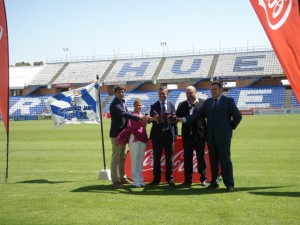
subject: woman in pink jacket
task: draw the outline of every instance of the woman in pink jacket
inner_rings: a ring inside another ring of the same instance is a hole
[[[147,123],[144,121],[136,121],[129,119],[126,127],[118,136],[116,140],[117,144],[126,144],[128,143],[130,151],[131,163],[131,167],[133,183],[134,187],[141,187],[145,186],[144,179],[142,175],[142,171],[143,165],[144,155],[148,138],[146,127]],[[141,115],[142,102],[141,99],[136,99],[134,102],[134,110],[133,114],[137,116]]]

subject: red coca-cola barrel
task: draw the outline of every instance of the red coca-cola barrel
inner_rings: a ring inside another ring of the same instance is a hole
[[[174,182],[179,183],[184,182],[184,157],[182,141],[181,136],[178,136],[175,143],[174,154],[174,166],[173,170]],[[145,152],[143,164],[143,170],[142,172],[145,182],[149,182],[153,181],[153,153],[151,141],[147,142],[147,147]],[[200,176],[197,172],[197,159],[194,151],[193,163],[193,167],[194,171],[193,174],[193,183],[200,183]],[[126,176],[131,179],[132,178],[131,171],[130,151],[128,149],[126,156],[126,169],[125,167]],[[164,151],[161,160],[161,167],[162,171],[161,178],[161,182],[165,182],[165,172],[166,168]],[[207,178],[209,182],[211,179],[211,174],[210,167],[208,150],[206,145],[205,153],[207,164]]]

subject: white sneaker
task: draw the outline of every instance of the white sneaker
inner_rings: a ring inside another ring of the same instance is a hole
[[[206,180],[202,181],[204,182],[200,182],[200,186],[202,186],[207,187],[208,185]]]

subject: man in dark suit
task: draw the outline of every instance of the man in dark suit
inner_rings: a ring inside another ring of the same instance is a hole
[[[182,124],[182,140],[184,151],[184,182],[182,186],[190,187],[192,183],[193,167],[193,157],[194,149],[196,153],[198,174],[200,174],[200,183],[202,186],[206,186],[206,171],[207,165],[205,157],[205,136],[206,122],[204,117],[199,117],[195,122],[185,123]],[[187,100],[180,102],[176,111],[176,117],[185,117],[192,114],[194,112],[198,112],[203,107],[204,100],[196,97],[196,89],[192,86],[188,86],[186,89],[186,94]]]
[[[128,112],[126,105],[125,107],[125,102],[124,98],[125,94],[125,85],[116,85],[114,88],[115,97],[111,103],[110,107],[111,123],[110,131],[110,135],[112,146],[111,169],[111,179],[114,187],[118,188],[123,187],[123,184],[132,184],[132,182],[126,179],[125,172],[125,151],[126,145],[118,144],[117,145],[115,141],[120,132],[126,127],[128,118],[136,121],[141,120],[147,121],[147,116],[135,116]]]
[[[211,93],[212,97],[207,99],[204,103],[203,108],[198,112],[193,114],[193,115],[182,118],[182,122],[189,122],[194,121],[198,118],[203,116],[206,117],[207,123],[207,140],[209,152],[210,159],[210,163],[212,175],[212,180],[208,188],[211,189],[215,189],[219,187],[218,173],[219,169],[219,164],[221,164],[222,175],[223,181],[228,191],[234,191],[234,185],[233,168],[231,158],[231,154],[230,150],[232,134],[240,122],[242,118],[241,114],[236,105],[233,98],[222,95],[223,89],[221,83],[216,81],[211,84]]]
[[[152,105],[150,111],[150,117],[154,117],[159,116],[159,120],[152,122],[152,126],[150,134],[150,139],[152,140],[153,150],[153,157],[154,163],[153,168],[154,180],[149,184],[154,185],[159,185],[161,178],[161,167],[160,163],[163,149],[164,149],[166,162],[166,172],[165,176],[166,180],[170,185],[174,185],[173,171],[174,145],[174,141],[176,140],[177,130],[177,125],[171,121],[172,116],[175,116],[175,108],[174,104],[167,100],[168,94],[168,90],[166,86],[161,86],[159,89],[159,100]]]

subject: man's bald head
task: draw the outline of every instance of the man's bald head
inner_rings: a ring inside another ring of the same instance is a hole
[[[196,88],[193,86],[188,86],[186,89],[186,91],[191,91],[196,92]]]
[[[188,86],[186,89],[186,96],[189,103],[192,104],[194,103],[197,97],[196,96],[196,88],[193,86]]]

